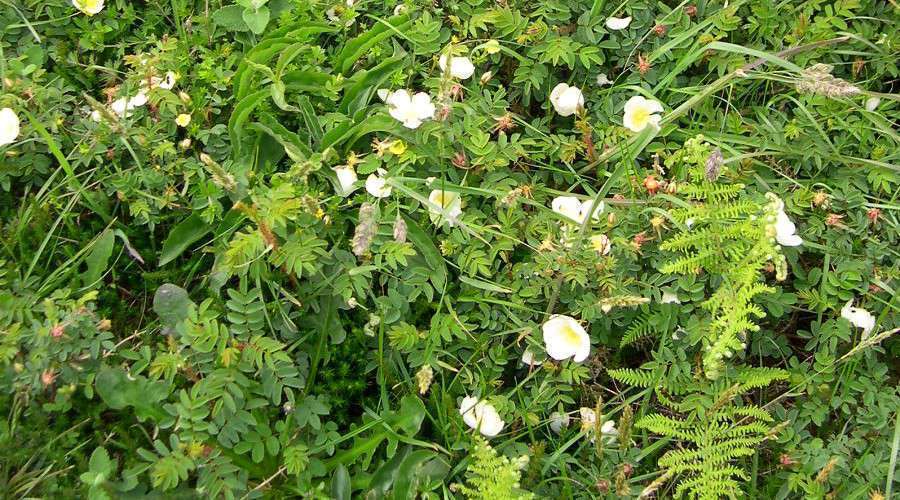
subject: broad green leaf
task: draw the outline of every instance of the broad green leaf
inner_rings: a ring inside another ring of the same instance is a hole
[[[231,31],[246,31],[250,29],[243,18],[243,8],[238,5],[231,5],[218,9],[211,14],[211,18],[214,23]]]
[[[244,10],[242,14],[242,18],[252,32],[258,35],[263,32],[270,19],[270,10],[266,7],[260,7],[256,10],[254,10],[249,8]]]
[[[207,224],[197,211],[178,224],[171,230],[162,247],[160,254],[158,267],[161,267],[174,260],[179,256],[193,244],[198,241],[211,231],[212,227]]]
[[[107,229],[95,240],[93,247],[85,259],[87,270],[81,277],[83,286],[87,287],[95,285],[100,279],[103,273],[107,270],[114,246],[115,238],[113,230]]]
[[[350,477],[346,467],[342,463],[335,469],[331,483],[331,496],[336,500],[350,500],[352,491]]]
[[[155,293],[153,301],[153,308],[159,317],[165,327],[174,328],[180,322],[187,318],[191,307],[193,304],[186,290],[176,285],[167,283],[160,286]]]

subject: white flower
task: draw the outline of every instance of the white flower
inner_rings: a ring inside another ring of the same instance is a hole
[[[635,132],[641,132],[646,126],[650,125],[658,130],[661,118],[657,113],[661,113],[663,109],[662,105],[657,101],[647,99],[639,95],[629,98],[624,107],[623,125],[627,128]]]
[[[577,198],[573,196],[560,196],[555,198],[551,202],[551,207],[553,211],[579,224],[583,223],[588,216],[593,200],[581,201]],[[599,216],[603,211],[606,205],[600,200],[595,208],[591,218],[598,221]]]
[[[601,433],[603,437],[603,441],[608,444],[614,443],[618,435],[618,431],[613,420],[606,420],[601,426]]]
[[[190,124],[191,120],[191,115],[183,113],[178,115],[175,120],[176,124],[180,127],[186,127]]]
[[[526,348],[523,353],[521,357],[521,361],[524,365],[531,366],[537,366],[543,363],[543,358],[539,360],[534,353],[534,352]]]
[[[766,197],[773,202],[776,213],[774,223],[772,227],[776,241],[783,246],[798,246],[802,244],[804,240],[796,234],[796,226],[789,218],[785,212],[784,207],[784,202],[773,193],[767,193]]]
[[[451,57],[450,62],[450,67],[449,71],[451,76],[458,79],[463,80],[470,78],[474,74],[475,68],[470,59],[466,57]],[[442,72],[447,72],[447,55],[441,55],[439,59],[439,66]]]
[[[571,86],[565,83],[560,83],[551,91],[550,98],[551,103],[558,114],[564,117],[570,116],[574,114],[579,110],[584,108],[584,97],[581,90],[577,87]]]
[[[549,426],[552,431],[557,434],[561,433],[563,428],[567,427],[570,423],[570,418],[567,413],[557,412],[553,412],[550,416],[550,422]]]
[[[83,13],[89,15],[87,16],[92,16],[102,11],[104,7],[104,0],[72,0],[73,6]]]
[[[668,291],[663,291],[660,303],[667,304],[673,303],[677,304],[681,303],[678,297],[675,293]]]
[[[0,146],[14,143],[20,132],[20,120],[16,113],[11,108],[0,109]]]
[[[406,6],[403,3],[396,5],[392,13],[396,16],[401,14],[407,10]]]
[[[381,88],[377,90],[377,95],[382,102],[386,102],[387,99],[390,95],[390,90],[386,88]]]
[[[432,119],[435,113],[435,107],[431,101],[430,97],[427,93],[421,92],[411,96],[406,90],[400,89],[388,95],[386,102],[389,108],[389,112],[392,117],[402,122],[405,127],[412,129],[418,128],[425,119]]]
[[[863,329],[863,338],[866,338],[875,327],[876,319],[870,312],[862,308],[857,308],[852,306],[853,301],[851,299],[841,310],[841,317],[848,320],[852,325]]]
[[[130,115],[132,110],[138,107],[144,106],[148,100],[146,93],[145,94],[143,91],[131,98],[120,98],[111,103],[110,108],[115,114],[121,117]]]
[[[467,396],[463,398],[459,411],[465,423],[470,427],[477,430],[483,435],[487,437],[493,437],[499,434],[505,425],[494,407],[488,403],[475,397]]]
[[[574,318],[564,315],[554,315],[542,325],[543,337],[547,354],[558,362],[572,357],[575,362],[582,362],[587,358],[590,352],[590,339],[586,331]]]
[[[865,105],[865,109],[870,112],[874,112],[877,108],[880,103],[880,97],[871,97],[866,100]]]
[[[600,73],[597,77],[596,82],[598,86],[600,86],[611,85],[613,82],[609,80],[606,74],[604,73]]]
[[[591,436],[592,443],[595,438],[593,434],[597,420],[596,412],[592,409],[587,407],[581,407],[579,410],[581,421],[581,427],[584,432]],[[614,443],[618,435],[618,431],[615,426],[615,422],[611,420],[603,421],[600,431],[604,442],[608,444]]]
[[[432,220],[436,223],[441,220],[448,221],[451,227],[455,225],[459,217],[462,213],[460,193],[450,191],[438,190],[432,190],[428,198],[431,205],[428,207]]]
[[[611,249],[611,244],[610,240],[607,235],[602,234],[591,236],[590,240],[592,248],[601,256],[610,254]]]
[[[605,24],[608,29],[616,31],[626,29],[630,24],[633,19],[629,16],[624,18],[611,17],[607,18]]]
[[[358,177],[353,167],[346,165],[342,165],[333,168],[337,178],[338,184],[338,194],[345,197],[352,193],[354,184],[358,181]]]
[[[582,430],[587,430],[591,428],[595,425],[597,417],[596,418],[596,413],[592,408],[586,407],[579,408],[579,412],[581,423]]]
[[[392,188],[387,182],[384,176],[386,172],[382,169],[379,169],[377,173],[369,174],[365,183],[365,188],[369,194],[378,198],[384,198],[390,196]]]
[[[174,86],[177,79],[176,74],[172,71],[168,71],[164,78],[154,77],[152,80],[154,84],[160,88],[167,90],[171,90]]]
[[[101,112],[97,110],[93,110],[90,114],[91,121],[98,122],[98,123],[102,120],[102,116]]]

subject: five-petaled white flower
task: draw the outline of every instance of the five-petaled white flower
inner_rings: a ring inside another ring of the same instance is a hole
[[[20,132],[20,120],[17,114],[10,108],[0,109],[0,146],[6,145],[15,142]]]
[[[389,112],[392,117],[402,122],[405,127],[412,129],[418,128],[424,120],[433,118],[435,113],[435,105],[431,102],[431,98],[427,93],[421,92],[411,95],[404,89],[399,89],[387,96],[386,101],[389,108]]]
[[[565,83],[560,83],[550,92],[550,100],[556,112],[562,116],[567,117],[572,115],[584,108],[584,97],[582,91],[577,87],[569,85]]]
[[[342,166],[337,166],[332,169],[335,172],[338,183],[337,195],[344,197],[348,196],[354,189],[354,185],[357,181],[358,177],[353,167],[346,165],[340,165]]]
[[[365,183],[365,188],[369,194],[378,198],[384,198],[390,196],[392,188],[387,182],[385,177],[386,171],[382,169],[378,169],[377,173],[369,174]]]
[[[652,126],[658,130],[661,117],[655,113],[660,113],[664,110],[662,106],[658,101],[647,99],[639,95],[630,98],[626,103],[624,107],[623,125],[627,128],[635,132],[639,132],[649,125]]]
[[[573,196],[561,196],[554,198],[551,202],[551,207],[553,211],[579,224],[585,221],[589,214],[593,200],[582,201]],[[591,216],[592,220],[598,220],[599,216],[603,211],[606,205],[599,200]]]
[[[461,200],[459,193],[451,191],[439,190],[432,190],[428,199],[430,203],[428,207],[432,221],[436,223],[443,220],[447,221],[451,227],[455,225],[459,217],[462,213]]]
[[[470,78],[474,74],[475,68],[469,57],[455,56],[450,58],[449,72],[452,77],[460,80],[464,80]],[[447,72],[447,55],[441,55],[439,59],[439,66],[442,72]]]
[[[778,244],[784,246],[800,246],[803,242],[802,238],[796,234],[796,226],[788,217],[784,209],[784,202],[773,193],[767,193],[767,197],[775,204],[776,211],[774,224],[773,225],[775,238]]]
[[[73,6],[83,13],[89,16],[92,16],[102,11],[104,7],[104,0],[72,0]]]
[[[848,320],[852,325],[863,329],[863,338],[866,338],[875,327],[876,319],[870,312],[862,308],[852,307],[853,302],[851,298],[841,310],[841,317]]]
[[[470,427],[477,430],[483,435],[487,437],[493,437],[499,434],[502,430],[505,424],[494,407],[484,400],[480,400],[476,397],[467,396],[463,398],[459,411],[465,423]]]
[[[547,354],[554,359],[559,361],[571,358],[576,362],[582,362],[587,358],[590,352],[590,339],[586,331],[574,318],[564,315],[554,315],[542,325],[543,337]]]
[[[611,250],[611,242],[608,236],[601,234],[591,236],[590,240],[592,248],[596,251],[599,255],[604,256],[609,254]]]
[[[616,31],[626,29],[630,24],[633,18],[629,16],[624,18],[612,17],[607,18],[605,24],[608,29]]]

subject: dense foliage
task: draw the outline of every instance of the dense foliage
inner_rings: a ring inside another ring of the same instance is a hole
[[[615,2],[579,0],[226,0],[139,2],[120,0],[0,0],[0,409],[0,489],[4,496],[66,498],[890,498],[900,490],[900,364],[900,294],[900,93],[900,6],[874,0]]]

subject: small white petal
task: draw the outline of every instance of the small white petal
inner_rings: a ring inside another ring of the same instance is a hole
[[[570,86],[564,83],[560,83],[551,91],[550,98],[551,103],[557,113],[564,117],[570,116],[584,108],[584,99],[582,91],[578,87]]]
[[[474,74],[475,68],[470,59],[466,57],[455,56],[450,59],[450,69],[449,71],[451,76],[460,80],[464,80],[469,78]],[[439,59],[439,66],[442,72],[447,72],[447,55],[441,55]]]
[[[552,431],[557,434],[560,434],[564,428],[568,427],[570,423],[570,418],[567,413],[557,412],[553,412],[550,416],[550,422],[549,426]]]
[[[606,23],[606,27],[611,30],[621,30],[626,29],[630,24],[633,19],[629,16],[624,18],[611,17],[607,18]]]
[[[365,187],[368,193],[378,198],[384,198],[390,196],[392,188],[383,177],[375,174],[369,174],[365,183]]]
[[[81,12],[90,16],[97,14],[103,10],[104,6],[104,0],[72,0],[72,4]]]
[[[866,100],[865,104],[865,108],[867,111],[874,112],[877,108],[880,103],[880,97],[871,97]]]
[[[876,319],[870,312],[862,308],[851,307],[853,302],[851,299],[841,310],[841,316],[849,321],[854,326],[863,329],[863,338],[866,338],[875,327]]]
[[[345,197],[352,193],[355,184],[358,180],[358,177],[355,171],[352,167],[345,165],[333,167],[333,171],[335,172],[338,182],[338,195]]]
[[[664,304],[668,304],[672,303],[679,304],[681,303],[678,297],[675,293],[668,291],[664,291],[661,298],[660,302]]]
[[[432,221],[437,224],[444,221],[448,222],[451,227],[455,225],[462,213],[460,193],[450,191],[438,190],[433,190],[429,196],[429,201],[432,205],[428,207]]]
[[[385,102],[390,94],[390,93],[389,89],[383,88],[377,90],[377,94],[378,98],[384,102]]]
[[[560,196],[555,198],[551,202],[551,207],[553,211],[577,223],[581,222],[580,218],[581,216],[582,204],[580,200],[573,196]]]
[[[17,114],[10,108],[0,109],[0,146],[6,145],[15,142],[20,132],[20,120]]]
[[[606,74],[604,73],[600,73],[602,74],[598,74],[596,81],[597,85],[600,86],[611,85],[613,82],[609,80]]]

